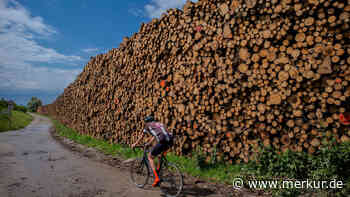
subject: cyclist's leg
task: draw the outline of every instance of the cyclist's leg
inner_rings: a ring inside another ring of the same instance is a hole
[[[162,154],[159,154],[158,157],[157,166],[156,170],[157,170],[158,173],[160,169],[161,155]]]
[[[173,143],[172,138],[171,141],[167,142],[164,143],[164,146],[162,146],[161,154],[159,154],[158,158],[158,162],[157,171],[159,171],[160,167],[160,160],[163,154],[163,156],[166,156],[167,153],[170,148],[172,147]]]
[[[153,151],[149,152],[148,156],[149,162],[153,171],[155,177],[154,184],[153,182],[152,186],[156,186],[160,181],[160,180],[157,173],[155,169],[154,161],[154,157],[155,158],[161,153],[164,148],[164,144],[162,144],[158,143],[152,150]]]

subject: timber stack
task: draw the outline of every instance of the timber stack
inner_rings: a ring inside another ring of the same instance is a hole
[[[176,135],[174,150],[177,154],[187,154],[199,147],[208,155],[208,161],[215,151],[215,158],[231,163],[236,162],[246,162],[254,158],[260,146],[271,146],[279,150],[305,151],[311,154],[318,150],[323,143],[333,138],[337,143],[349,141],[350,129],[339,121],[339,115],[349,110],[350,94],[350,32],[349,28],[350,14],[349,0],[207,0],[199,0],[196,4],[188,1],[182,9],[170,9],[158,19],[154,19],[147,24],[142,24],[139,31],[129,38],[125,38],[119,47],[91,58],[76,80],[72,82],[48,109],[49,113],[54,115],[65,124],[85,134],[110,140],[110,142],[129,144],[133,143],[141,133],[144,125],[143,118],[147,115],[152,114]]]
[[[39,106],[37,109],[37,113],[43,114],[44,115],[48,115],[48,111],[47,108],[48,110],[47,106]]]

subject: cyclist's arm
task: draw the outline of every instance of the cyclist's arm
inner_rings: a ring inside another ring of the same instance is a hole
[[[138,143],[139,145],[139,143],[142,139],[144,137],[144,133],[142,133],[140,137],[138,139],[133,145],[132,143],[132,147],[136,146]]]
[[[145,145],[148,146],[152,144],[152,143],[155,139],[154,135],[153,137],[152,135],[148,140],[147,144]]]

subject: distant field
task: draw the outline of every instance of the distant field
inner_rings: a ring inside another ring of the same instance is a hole
[[[21,112],[17,111],[13,111],[12,114],[11,121],[12,119],[11,126],[10,128],[9,126],[9,122],[5,115],[0,115],[0,132],[2,132],[12,130],[17,130],[25,127],[30,124],[30,123],[33,119],[33,117],[28,114]]]

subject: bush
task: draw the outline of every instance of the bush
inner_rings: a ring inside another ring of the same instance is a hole
[[[201,148],[202,147],[197,148],[192,154],[192,155],[195,160],[195,161],[197,168],[202,170],[209,169],[221,164],[225,164],[223,162],[218,160],[217,157],[217,149],[215,145],[212,153],[204,153]],[[210,158],[210,160],[206,160],[209,158]]]
[[[287,151],[283,153],[277,153],[277,151],[271,148],[265,148],[261,151],[257,161],[249,163],[249,170],[255,172],[255,176],[261,176],[267,178],[283,178],[303,180],[328,180],[328,181],[336,179],[338,181],[343,181],[344,185],[343,189],[335,189],[324,191],[327,195],[336,196],[347,196],[350,192],[350,143],[344,143],[335,145],[331,142],[325,145],[313,155],[307,154],[309,153]],[[295,196],[307,192],[306,190],[288,189],[272,191],[275,196]]]
[[[28,111],[26,107],[24,106],[19,105],[15,105],[14,110],[19,111],[26,113]]]
[[[274,149],[270,148],[264,148],[260,153],[258,157],[258,162],[252,164],[259,175],[274,177],[286,177],[291,178],[300,179],[304,178],[305,173],[307,173],[309,169],[308,166],[309,161],[309,157],[307,153],[301,152],[296,152],[288,151],[281,153],[277,153]]]
[[[197,150],[193,152],[193,157],[195,160],[196,165],[198,169],[204,169],[208,167],[208,164],[206,162],[206,156],[203,152],[200,146],[199,148],[195,149]]]
[[[25,106],[17,105],[15,102],[14,105],[13,110],[20,111],[25,113],[27,112],[27,108]],[[0,110],[7,109],[8,107],[8,103],[10,103],[3,98],[1,98],[0,101]]]
[[[1,99],[0,100],[0,109],[2,109],[7,108],[8,104],[8,102],[3,98]]]

